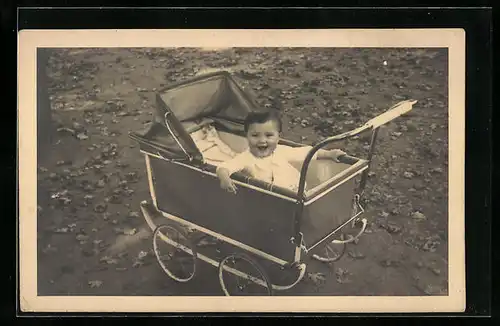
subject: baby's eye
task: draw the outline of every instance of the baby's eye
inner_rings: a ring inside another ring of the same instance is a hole
[[[266,136],[269,137],[273,137],[274,135],[274,133],[267,133]]]

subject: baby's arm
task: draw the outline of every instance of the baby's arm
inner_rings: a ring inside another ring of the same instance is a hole
[[[240,154],[228,161],[227,161],[222,164],[216,169],[216,173],[220,181],[221,188],[227,191],[231,192],[236,193],[236,186],[232,180],[230,176],[234,173],[243,170],[245,167],[245,159],[244,154]]]
[[[227,191],[231,192],[236,193],[236,187],[234,183],[230,177],[231,173],[228,169],[223,167],[219,167],[216,171],[218,177],[220,181],[220,184],[221,188]]]
[[[280,148],[282,153],[287,157],[289,161],[303,162],[309,153],[312,149],[312,146],[292,147],[288,147],[284,146]],[[337,149],[331,150],[327,150],[319,149],[315,154],[311,160],[322,159],[328,159],[333,160],[338,162],[338,158],[347,154],[341,150]]]
[[[322,150],[322,149],[318,151],[317,155],[317,159],[328,159],[333,160],[338,162],[340,157],[345,155],[347,154],[343,151],[339,149],[327,150]]]

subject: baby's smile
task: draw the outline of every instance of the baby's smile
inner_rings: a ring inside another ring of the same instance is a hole
[[[249,129],[247,134],[247,138],[249,143],[250,150],[254,156],[261,158],[267,157],[271,155],[274,151],[277,145],[279,138],[279,132],[274,121],[268,121],[263,123],[256,123],[251,125]]]
[[[267,144],[260,144],[256,146],[254,152],[253,150],[254,155],[261,158],[266,157],[271,155],[273,151],[269,145]]]

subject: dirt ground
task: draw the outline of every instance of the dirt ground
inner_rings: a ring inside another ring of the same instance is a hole
[[[137,146],[128,136],[128,132],[143,129],[153,118],[154,92],[164,86],[211,69],[227,69],[233,72],[239,83],[263,105],[272,105],[282,110],[284,121],[284,137],[310,145],[325,137],[355,128],[403,99],[419,100],[411,112],[381,129],[364,200],[369,226],[357,244],[350,244],[344,257],[332,264],[312,262],[307,266],[310,273],[298,286],[282,295],[447,295],[448,287],[448,70],[448,55],[446,49],[343,49],[255,48],[222,50],[200,49],[59,49],[53,51],[49,62],[50,94],[56,131],[45,162],[38,165],[38,295],[222,295],[215,268],[202,262],[196,278],[188,284],[177,284],[165,275],[152,256],[152,237],[140,212],[139,202],[150,199],[144,159]],[[370,138],[362,137],[340,145],[343,150],[358,157],[366,155]]]

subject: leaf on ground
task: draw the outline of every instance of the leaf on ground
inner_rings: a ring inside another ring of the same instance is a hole
[[[80,234],[76,236],[76,240],[81,241],[85,241],[89,239],[89,236],[82,234]]]
[[[130,218],[138,218],[140,217],[140,213],[136,212],[137,211],[133,211],[129,213],[128,216]]]
[[[141,260],[138,260],[134,261],[134,262],[132,266],[135,268],[136,268],[140,267],[144,265],[144,261],[143,263]]]
[[[126,235],[131,236],[136,234],[137,232],[138,231],[134,228],[126,228],[123,230],[123,234]]]
[[[98,288],[102,286],[103,282],[99,280],[91,280],[93,281],[89,281],[88,284],[91,288]]]
[[[118,260],[108,256],[105,256],[101,258],[100,261],[101,262],[108,264],[118,264]]]
[[[426,216],[420,212],[417,211],[412,214],[412,218],[418,220],[425,220],[426,218]]]
[[[440,244],[440,243],[441,242],[437,241],[431,239],[428,239],[424,244],[422,247],[422,250],[431,252],[435,252]]]
[[[146,257],[147,255],[148,257],[148,252],[142,251],[140,251],[137,258],[140,259],[142,259]]]
[[[57,199],[62,197],[68,193],[68,190],[63,190],[63,191],[52,194],[51,197],[53,199]]]
[[[80,140],[85,140],[89,138],[85,133],[80,133],[75,136]]]
[[[325,275],[322,273],[308,273],[308,276],[311,281],[316,285],[319,285],[323,283],[326,279]]]
[[[75,130],[65,127],[61,127],[63,128],[59,128],[58,127],[57,132],[66,132],[72,135],[76,134],[75,133]]]
[[[335,273],[337,282],[341,284],[349,283],[352,281],[348,278],[351,273],[346,269],[341,268],[337,268],[336,272]]]
[[[384,211],[382,211],[379,215],[384,218],[387,218],[389,215],[390,214]]]

